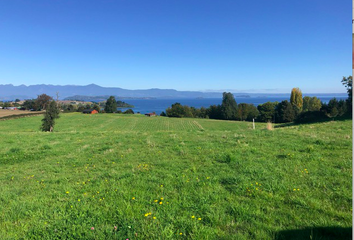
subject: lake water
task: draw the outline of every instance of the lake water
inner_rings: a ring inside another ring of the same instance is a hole
[[[163,111],[164,111],[173,104],[177,102],[183,105],[188,105],[188,106],[197,108],[204,107],[208,107],[212,105],[216,105],[221,104],[223,98],[204,98],[200,99],[123,99],[122,101],[135,106],[132,108],[135,113],[139,112],[143,114],[147,113],[154,112],[159,115]],[[272,102],[278,101],[279,102],[290,99],[290,94],[275,94],[271,96],[259,95],[254,95],[250,97],[235,97],[236,103],[245,103],[257,105],[262,104],[269,101]],[[315,96],[323,102],[328,103],[328,101],[334,97],[339,100],[348,98],[346,94],[305,94],[302,96],[308,96],[312,97]],[[124,111],[129,108],[120,108],[118,109]]]

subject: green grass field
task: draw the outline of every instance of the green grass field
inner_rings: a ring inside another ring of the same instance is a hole
[[[159,117],[132,116],[117,114],[86,115],[75,113],[61,115],[56,124],[54,133],[39,132],[42,116],[0,121],[0,239],[251,239],[351,239],[352,217],[352,121],[340,121],[275,128],[272,132],[266,129],[266,124],[256,123],[256,130],[252,130],[252,123],[195,119],[174,119]]]

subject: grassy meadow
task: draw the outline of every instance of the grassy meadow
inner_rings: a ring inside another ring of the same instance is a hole
[[[252,239],[351,239],[352,217],[352,120],[301,125],[276,126],[272,131],[266,129],[266,124],[256,122],[256,130],[252,130],[252,123],[198,119],[179,119],[116,114],[85,115],[77,113],[61,114],[53,133],[39,132],[42,116],[0,121],[0,239]]]

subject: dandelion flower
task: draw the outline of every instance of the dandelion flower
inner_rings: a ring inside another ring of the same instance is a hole
[[[155,220],[156,218],[154,215],[153,219]]]
[[[158,200],[154,200],[155,203],[159,201]]]
[[[78,203],[79,202],[82,200],[78,199]]]
[[[135,200],[135,197],[132,197],[132,200]]]
[[[190,217],[193,219],[196,217],[194,215]]]
[[[162,197],[159,199],[164,200],[164,198]]]
[[[69,191],[66,191],[66,194],[69,194]]]
[[[199,222],[201,219],[202,218],[198,218]]]
[[[181,235],[182,235],[182,233],[178,233]]]
[[[164,203],[162,201],[158,203],[161,205]]]

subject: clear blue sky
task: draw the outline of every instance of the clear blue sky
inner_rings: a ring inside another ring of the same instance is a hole
[[[107,87],[119,87],[129,89],[165,88],[181,90],[232,90],[265,92],[267,88],[277,92],[290,92],[291,87],[299,87],[304,92],[346,92],[340,82],[341,78],[352,74],[351,63],[352,33],[351,18],[352,11],[351,0],[298,0],[294,1],[278,0],[220,0],[98,0],[94,1],[86,0],[11,0],[0,2],[0,84],[28,85],[37,84],[64,85],[68,84],[85,85],[93,83]]]

